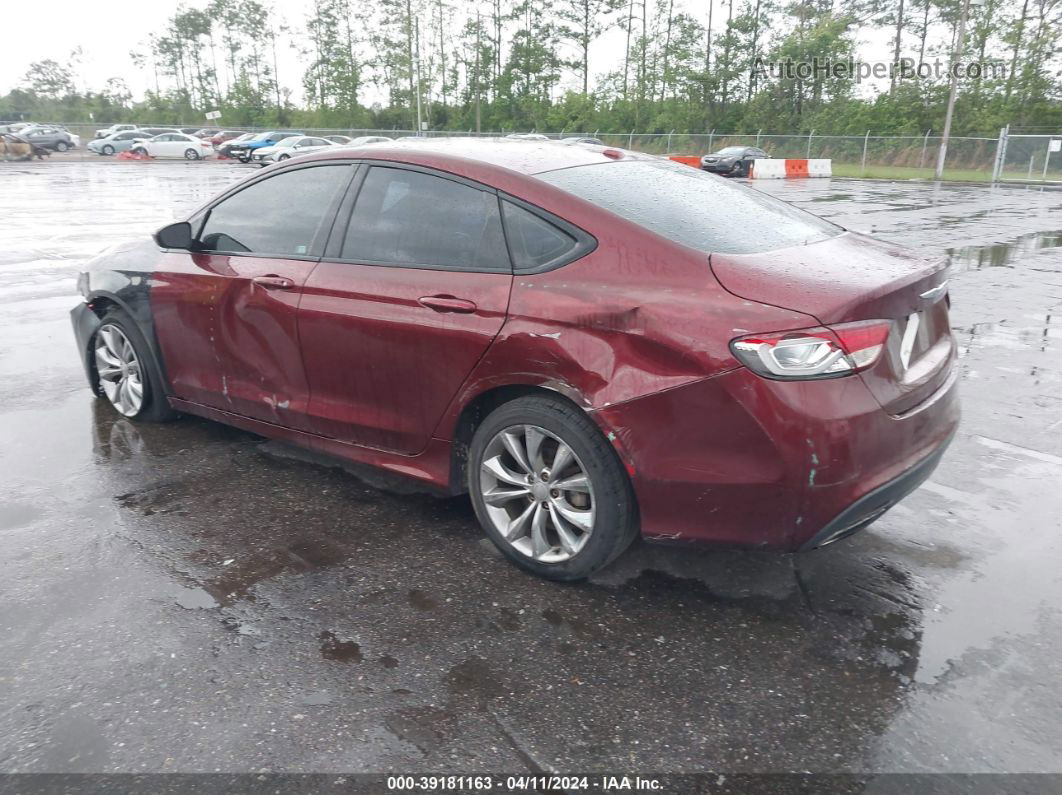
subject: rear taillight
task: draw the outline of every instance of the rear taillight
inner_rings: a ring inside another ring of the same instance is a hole
[[[757,374],[774,379],[817,379],[844,376],[871,366],[880,356],[891,327],[891,320],[873,320],[775,333],[749,335],[731,340],[730,347],[736,357]]]

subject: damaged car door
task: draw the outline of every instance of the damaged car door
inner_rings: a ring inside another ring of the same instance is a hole
[[[495,189],[444,172],[390,163],[364,167],[343,204],[325,255],[306,283],[299,319],[300,340],[312,397],[309,409],[314,433],[341,442],[413,455],[423,450],[451,400],[504,324],[513,277]]]
[[[347,163],[314,164],[241,184],[192,218],[195,239],[190,251],[166,251],[154,276],[151,297],[158,338],[175,397],[265,422],[305,430],[308,389],[298,341],[297,312],[304,283],[318,261],[342,195],[355,169]]]

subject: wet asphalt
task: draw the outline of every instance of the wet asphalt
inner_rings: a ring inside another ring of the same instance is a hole
[[[868,530],[831,548],[796,556],[637,546],[592,582],[566,587],[534,579],[508,565],[480,534],[467,499],[439,499],[377,476],[334,468],[247,433],[190,417],[167,425],[137,425],[91,397],[80,370],[68,321],[79,263],[114,241],[148,232],[247,172],[235,164],[0,164],[0,717],[0,772],[243,772],[247,771],[616,772],[1062,772],[1062,540],[1062,190],[833,180],[763,183],[761,187],[852,228],[953,258],[953,321],[961,352],[964,424],[933,479]]]

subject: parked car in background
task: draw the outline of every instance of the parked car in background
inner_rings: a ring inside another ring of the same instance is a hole
[[[249,136],[250,134],[244,131],[234,130],[223,130],[214,134],[209,139],[215,147],[219,147],[224,143],[238,139],[244,136]]]
[[[35,145],[14,133],[0,132],[0,160],[7,161],[26,161],[31,160],[35,157],[41,159],[52,154],[50,150]]]
[[[347,146],[361,146],[366,144],[391,142],[394,139],[384,136],[360,136],[348,140],[344,145]]]
[[[95,139],[100,139],[107,138],[118,132],[130,131],[139,129],[137,125],[133,124],[113,124],[108,127],[95,131]]]
[[[605,146],[603,141],[594,137],[569,137],[561,140],[561,143],[568,144],[585,144]]]
[[[64,129],[54,126],[32,125],[20,129],[17,134],[32,144],[54,151],[63,152],[78,146],[79,140]]]
[[[113,155],[119,152],[129,151],[137,140],[142,140],[146,137],[141,130],[127,130],[114,133],[108,137],[94,139],[87,144],[87,149],[101,155]]]
[[[551,139],[545,135],[534,133],[513,133],[505,136],[506,139],[519,140],[528,140],[547,141]]]
[[[934,472],[959,423],[957,350],[948,320],[947,261],[844,229],[771,196],[658,157],[611,149],[476,139],[423,140],[391,147],[331,148],[260,171],[148,238],[103,253],[77,279],[83,300],[72,312],[78,351],[92,389],[127,418],[162,421],[181,411],[410,476],[452,494],[467,492],[485,533],[509,560],[532,573],[559,580],[582,579],[616,558],[639,533],[651,538],[790,551],[823,547],[872,523]]]
[[[755,159],[762,159],[770,157],[765,151],[757,147],[745,146],[734,146],[724,148],[701,158],[701,166],[703,170],[722,175],[748,177]]]
[[[25,122],[12,122],[0,126],[0,133],[16,133],[23,128],[31,126],[31,123]]]
[[[337,144],[344,145],[350,144],[353,139],[352,137],[341,135],[329,135],[327,136],[323,136],[325,139]]]
[[[214,156],[213,146],[208,142],[190,135],[178,132],[162,133],[150,139],[136,139],[131,148],[132,152],[159,158],[181,158],[192,161]]]
[[[250,162],[254,151],[258,149],[273,145],[286,138],[304,135],[300,132],[278,131],[269,131],[256,134],[248,139],[233,145],[229,149],[229,156],[234,157],[245,163]]]
[[[143,137],[148,138],[167,133],[179,132],[177,129],[168,127],[143,127],[138,129],[143,135]]]
[[[196,137],[208,139],[212,138],[216,134],[221,131],[217,128],[200,128],[191,134]]]
[[[305,136],[290,136],[279,141],[272,146],[261,147],[252,151],[252,161],[264,164],[284,161],[296,156],[310,153],[339,145],[321,137]]]

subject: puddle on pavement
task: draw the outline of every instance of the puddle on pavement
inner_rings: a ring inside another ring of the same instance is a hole
[[[1022,235],[1008,242],[987,245],[950,248],[946,250],[951,266],[964,270],[1006,266],[1039,250],[1062,246],[1062,231],[1046,231]]]
[[[0,530],[13,529],[30,523],[44,515],[43,509],[29,503],[11,502],[0,503]]]
[[[333,697],[326,691],[320,691],[304,695],[298,703],[305,706],[325,706],[330,705],[333,701]]]
[[[342,640],[334,633],[330,631],[322,631],[319,636],[321,643],[320,649],[323,658],[334,661],[352,663],[360,663],[364,658],[359,644],[351,640]]]
[[[181,607],[189,610],[204,609],[212,609],[218,607],[219,603],[205,590],[201,588],[181,588],[179,593],[175,597],[176,603]]]

